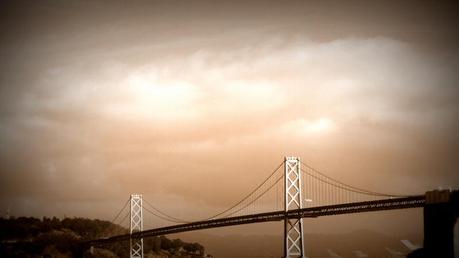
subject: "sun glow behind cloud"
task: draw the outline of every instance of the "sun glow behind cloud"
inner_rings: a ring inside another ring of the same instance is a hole
[[[199,96],[199,92],[195,86],[185,81],[177,80],[162,80],[154,74],[140,73],[134,73],[127,76],[123,82],[121,87],[117,89],[119,94],[123,96],[123,101],[112,103],[106,107],[106,112],[116,119],[130,119],[139,121],[152,121],[189,120],[195,118],[198,114],[196,113],[195,106]]]
[[[322,118],[317,119],[312,121],[308,121],[304,119],[300,119],[292,122],[292,125],[295,129],[300,135],[307,134],[324,134],[329,132],[334,129],[334,124],[332,120],[331,119],[322,117]]]

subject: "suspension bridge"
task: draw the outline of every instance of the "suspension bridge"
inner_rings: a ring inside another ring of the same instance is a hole
[[[343,214],[424,207],[424,248],[438,257],[454,257],[453,236],[453,229],[459,210],[459,191],[434,191],[416,195],[405,195],[375,192],[345,183],[328,176],[324,173],[301,161],[296,157],[287,157],[261,183],[241,199],[226,209],[198,221],[191,221],[168,214],[137,194],[132,194],[111,222],[121,225],[128,220],[130,233],[97,239],[85,243],[85,248],[123,241],[130,241],[130,258],[143,258],[143,238],[204,229],[273,221],[284,221],[284,258],[305,257],[307,248],[303,240],[303,219]],[[152,226],[148,229],[143,228],[147,221]],[[152,222],[147,220],[153,218]],[[148,214],[153,216],[143,216]]]

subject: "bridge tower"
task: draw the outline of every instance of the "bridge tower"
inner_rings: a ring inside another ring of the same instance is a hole
[[[143,230],[143,225],[142,202],[142,195],[136,194],[132,194],[130,198],[130,231],[131,237],[133,233],[139,232]],[[143,258],[143,238],[134,238],[130,237],[130,258]]]
[[[284,184],[285,194],[284,207],[286,212],[290,210],[301,209],[302,207],[302,186],[300,164],[300,159],[297,157],[285,157],[284,164]],[[303,222],[302,218],[290,217],[286,217],[284,220],[284,258],[292,258],[305,257],[304,251],[303,234]]]
[[[454,229],[459,213],[459,191],[437,190],[432,191],[426,192],[426,203],[424,207],[424,250],[426,257],[432,257],[453,258],[455,257],[454,250]]]

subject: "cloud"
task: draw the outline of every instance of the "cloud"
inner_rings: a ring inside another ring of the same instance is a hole
[[[129,58],[132,53],[148,52],[153,47],[143,43],[128,49],[101,49],[102,54],[96,55],[93,49],[82,49],[71,53],[61,52],[56,54],[63,63],[56,65],[45,63],[38,73],[13,95],[11,89],[5,92],[17,101],[4,103],[11,112],[1,116],[1,195],[5,204],[14,194],[25,198],[80,202],[91,202],[98,198],[120,197],[137,190],[151,195],[165,192],[208,205],[212,209],[229,203],[237,197],[234,193],[244,192],[258,182],[273,163],[264,161],[279,159],[287,153],[304,154],[330,169],[346,167],[339,171],[349,180],[355,179],[356,167],[374,172],[362,176],[362,180],[394,176],[394,180],[408,176],[418,180],[410,190],[416,190],[440,182],[449,182],[458,168],[452,151],[458,148],[458,118],[456,60],[448,61],[416,50],[410,44],[389,38],[344,38],[326,42],[316,42],[303,35],[287,38],[280,35],[260,33],[250,37],[259,39],[245,43],[241,39],[232,47],[225,46],[233,34],[221,34],[209,41],[193,41],[169,48],[167,42],[162,43],[162,52],[153,57],[134,62]],[[398,175],[399,167],[406,157],[412,164],[430,155],[430,151],[418,149],[420,144],[430,146],[439,153],[416,164],[403,165],[404,172]],[[441,173],[435,175],[436,180],[426,184],[423,179],[433,177],[431,170],[439,160],[444,162]],[[25,184],[26,191],[11,186]],[[237,177],[245,177],[244,182],[235,183]],[[221,199],[213,196],[216,191],[221,192]],[[22,165],[19,156],[28,161]],[[258,165],[247,160],[260,160]],[[218,185],[223,179],[228,185]],[[242,35],[255,34],[251,30]]]

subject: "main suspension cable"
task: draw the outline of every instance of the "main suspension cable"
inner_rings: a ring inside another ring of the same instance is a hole
[[[179,222],[175,220],[167,218],[167,217],[159,215],[160,214],[157,214],[146,207],[144,205],[143,209],[144,209],[151,214],[154,215],[154,216],[166,221],[176,223],[185,223],[183,222]]]
[[[341,187],[326,181],[327,180],[320,179],[312,174],[308,173],[303,170],[303,172],[323,182],[336,187],[346,190],[354,192],[363,194],[376,196],[393,197],[409,197],[405,195],[396,195],[381,193],[376,192],[356,187],[353,186],[342,182],[332,178],[328,176],[316,169],[303,162],[301,162],[302,165],[306,167],[324,177],[331,181],[332,181],[338,184],[343,185]]]
[[[188,223],[191,221],[187,221],[179,218],[174,217],[163,212],[154,206],[149,202],[145,199],[142,200],[147,204],[154,210],[163,216],[169,218],[169,219],[175,221],[173,222],[184,223]]]
[[[126,214],[119,223],[118,225],[122,226],[122,224],[127,218],[130,214],[130,212],[127,212]],[[130,228],[130,225],[127,227]]]
[[[283,162],[278,165],[278,166],[262,183],[251,192],[247,195],[241,200],[225,210],[205,219],[206,220],[214,219],[215,218],[231,210],[236,207],[240,204],[244,202],[246,200],[259,189],[282,167],[283,163]]]
[[[123,206],[119,211],[117,214],[111,221],[112,225],[113,223],[114,225],[116,220],[127,206],[128,202],[129,204],[130,199],[128,199]]]
[[[227,218],[236,213],[247,207],[256,201],[260,198],[267,192],[273,188],[284,176],[285,175],[281,175],[270,187],[265,190],[253,200],[252,201],[248,203],[244,206],[237,210],[230,213],[223,218]]]

